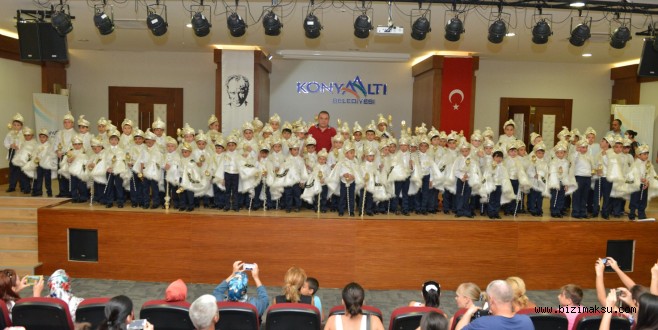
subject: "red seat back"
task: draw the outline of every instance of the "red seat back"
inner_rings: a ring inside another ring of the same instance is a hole
[[[437,312],[441,314],[445,314],[443,311],[437,308],[429,307],[401,307],[394,310],[391,315],[389,326],[389,330],[414,330],[419,327],[420,321],[423,315],[427,313],[432,311]]]
[[[13,326],[21,326],[27,329],[50,329],[73,330],[74,326],[67,303],[57,298],[51,298],[31,297],[18,300],[12,309],[12,320]]]
[[[217,302],[220,317],[219,321],[216,325],[216,329],[252,330],[258,330],[260,325],[257,308],[252,304],[240,302]]]
[[[600,325],[603,314],[601,312],[593,313],[585,312],[587,313],[580,313],[576,318],[574,322],[574,326],[573,330],[598,330]],[[611,319],[610,328],[612,330],[631,330],[631,324],[629,320],[615,313]]]
[[[265,328],[268,330],[287,330],[291,329],[300,330],[321,330],[321,315],[318,309],[314,306],[308,304],[294,303],[279,303],[269,307],[266,313],[266,321]]]
[[[194,327],[189,316],[189,311],[190,303],[184,301],[172,302],[168,302],[164,300],[152,300],[144,303],[140,311],[140,319],[147,319],[153,325],[155,329],[162,330],[185,330],[194,329]]]
[[[383,315],[380,309],[377,308],[373,306],[367,305],[362,305],[362,313],[365,315],[377,316],[382,322],[383,324]],[[328,316],[337,315],[346,315],[345,306],[341,305],[338,305],[333,307],[330,309]]]
[[[9,312],[5,302],[1,300],[0,301],[0,329],[3,329],[12,325],[11,320],[9,316]]]
[[[105,319],[105,306],[110,299],[111,298],[102,298],[87,298],[81,302],[76,310],[76,316],[75,318],[76,322],[88,322],[92,324],[92,329],[96,329]]]

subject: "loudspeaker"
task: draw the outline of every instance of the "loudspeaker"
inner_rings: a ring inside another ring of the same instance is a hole
[[[606,257],[611,257],[616,260],[620,269],[626,272],[629,272],[633,270],[634,248],[635,240],[608,240],[607,243]],[[606,271],[612,271],[611,267],[606,267]]]
[[[98,231],[94,229],[77,229],[69,228],[69,261],[89,261],[98,262]]]
[[[41,61],[41,56],[39,38],[39,27],[37,23],[23,23],[19,22],[17,25],[17,29],[19,37],[20,52],[21,60],[28,61]]]
[[[641,77],[654,77],[658,76],[658,51],[654,47],[654,38],[644,40],[644,44],[637,75]]]
[[[61,36],[50,23],[44,22],[28,22],[20,23],[17,24],[21,54],[21,59],[27,61],[68,61],[67,46],[67,41],[66,36]]]

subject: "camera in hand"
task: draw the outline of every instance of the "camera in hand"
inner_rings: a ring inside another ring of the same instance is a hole
[[[254,269],[255,268],[255,264],[251,263],[244,263],[243,266],[243,270],[248,271],[250,271]]]
[[[473,320],[483,316],[487,316],[490,315],[489,310],[483,309],[485,304],[485,300],[481,299],[477,301],[474,301],[474,305],[480,308],[476,311],[475,312],[472,317],[471,320]]]
[[[127,330],[139,330],[144,329],[146,321],[145,319],[139,319],[133,321],[127,326]]]

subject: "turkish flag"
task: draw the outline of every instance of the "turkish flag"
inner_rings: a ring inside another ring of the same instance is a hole
[[[470,57],[444,57],[441,90],[441,109],[439,131],[445,131],[448,135],[451,130],[458,132],[463,130],[465,137],[470,138],[470,134],[473,110],[473,97],[474,89],[473,78],[474,74],[473,69],[474,58]]]

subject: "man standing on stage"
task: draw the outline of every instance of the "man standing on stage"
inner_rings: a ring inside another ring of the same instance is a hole
[[[329,126],[330,117],[328,112],[323,110],[318,115],[318,123],[310,128],[307,133],[312,136],[316,141],[316,150],[320,151],[325,148],[329,153],[332,145],[331,140],[336,134],[336,130],[332,127]]]

